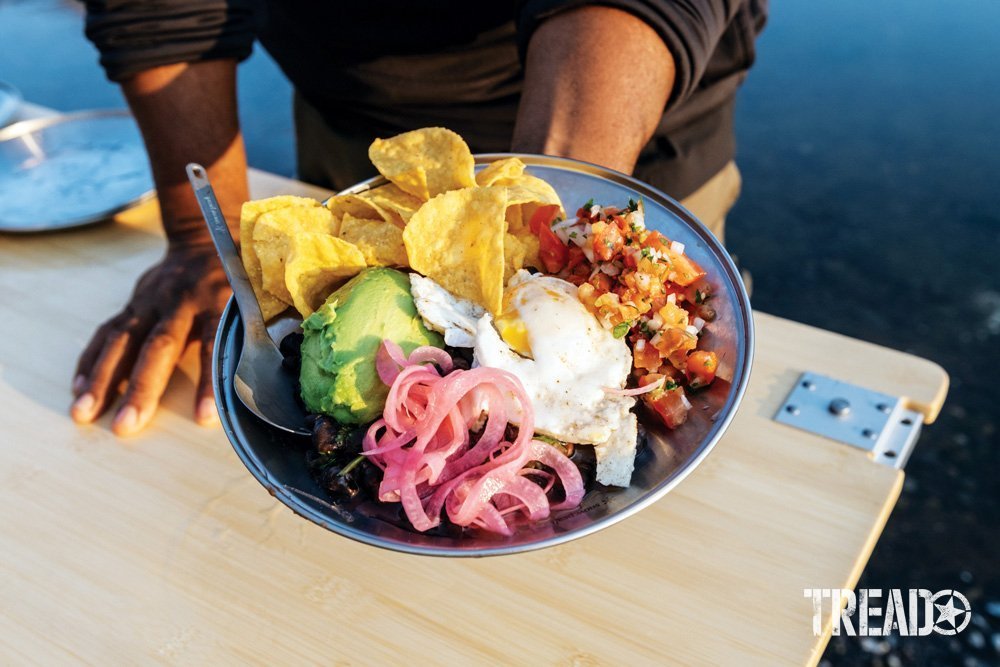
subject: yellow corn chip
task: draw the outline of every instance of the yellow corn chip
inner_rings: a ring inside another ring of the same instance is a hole
[[[539,241],[538,237],[528,231],[517,236],[524,249],[523,267],[532,267],[540,269],[544,268],[541,263],[539,256]]]
[[[389,139],[376,139],[369,148],[369,157],[380,173],[404,191],[424,201],[451,190],[475,186],[474,159],[465,141],[457,134],[444,128],[425,128],[398,135]]]
[[[502,187],[482,187],[450,191],[436,197],[425,204],[413,215],[403,232],[403,239],[411,267],[439,284],[453,294],[470,300],[479,304],[495,315],[500,312],[503,288],[505,222],[504,215],[507,205],[507,189]]]
[[[402,222],[401,228],[411,218],[413,214],[424,202],[416,197],[401,189],[393,183],[389,183],[358,194],[358,196],[369,202],[376,208],[382,211],[382,217],[388,221],[398,224]]]
[[[509,234],[505,234],[504,245],[504,273],[503,280],[505,285],[518,270],[524,267],[524,263],[526,252],[526,246],[519,237]]]
[[[408,262],[403,240],[403,230],[398,227],[383,220],[370,220],[355,218],[347,213],[342,221],[339,237],[355,246],[361,251],[367,266],[389,266],[408,267]]]
[[[341,282],[355,275],[365,268],[365,262],[361,251],[350,243],[324,233],[300,232],[290,239],[284,274],[287,289],[297,310],[305,318],[312,314]]]
[[[509,205],[504,216],[508,226],[508,231],[515,234],[519,234],[528,229],[528,221],[523,220],[522,211],[522,206],[518,204],[513,205]]]
[[[515,204],[534,203],[540,205],[556,204],[562,208],[561,200],[552,186],[545,181],[529,174],[523,174],[512,181],[510,185],[506,186],[508,190],[508,204]]]
[[[494,161],[476,175],[476,181],[480,186],[501,185],[513,185],[519,177],[523,174],[525,167],[524,163],[519,159],[514,157]]]
[[[310,207],[297,206],[267,211],[259,216],[254,226],[252,241],[260,263],[263,288],[287,303],[293,303],[292,295],[286,287],[285,272],[286,256],[289,250],[291,240],[300,233],[313,233],[333,235],[334,219],[332,212],[322,206]]]
[[[350,195],[336,195],[330,198],[326,203],[327,208],[331,211],[334,217],[338,222],[337,229],[334,230],[334,234],[339,233],[339,222],[346,213],[357,218],[368,219],[382,217],[382,213],[379,208],[369,201],[358,195],[348,194]]]
[[[538,207],[544,205],[558,205],[564,216],[561,200],[550,184],[543,180],[529,174],[522,174],[511,182],[507,187],[508,191],[508,210],[506,214],[510,232],[519,235],[526,233],[532,216]]]
[[[291,196],[278,196],[265,199],[249,201],[243,204],[240,219],[241,253],[243,264],[256,296],[265,320],[270,319],[283,311],[290,305],[264,289],[261,266],[252,240],[254,227],[259,216],[267,211],[294,206],[302,206],[309,207],[320,206],[319,202],[308,198]]]

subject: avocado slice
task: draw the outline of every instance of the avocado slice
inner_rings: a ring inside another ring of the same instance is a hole
[[[404,272],[388,268],[370,268],[364,270],[329,296],[324,304],[302,323],[304,338],[301,350],[302,360],[300,376],[302,398],[309,412],[329,415],[341,423],[358,424],[372,421],[381,415],[389,389],[377,375],[375,357],[383,338],[393,340],[408,354],[415,348],[428,345],[443,348],[444,342],[440,335],[427,329],[417,311],[411,295],[409,278]]]

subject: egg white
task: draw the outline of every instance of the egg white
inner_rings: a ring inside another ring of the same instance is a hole
[[[504,298],[504,312],[514,311],[526,329],[533,359],[520,356],[498,334],[489,315],[478,319],[473,358],[480,365],[509,371],[519,378],[531,400],[535,415],[535,431],[564,441],[587,444],[600,444],[609,440],[613,432],[620,428],[635,402],[633,398],[609,394],[604,388],[623,388],[632,366],[632,355],[624,340],[616,338],[602,326],[577,298],[575,285],[558,278],[519,271],[511,280]]]

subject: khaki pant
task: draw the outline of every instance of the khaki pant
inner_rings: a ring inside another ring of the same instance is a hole
[[[297,94],[294,98],[294,113],[296,134],[298,177],[307,182],[338,191],[377,174],[368,157],[368,147],[374,138],[339,132],[330,129],[316,110]],[[704,224],[723,243],[726,216],[740,195],[741,183],[740,173],[734,162],[730,162],[692,194],[682,200],[681,204]]]
[[[741,189],[741,176],[735,162],[731,161],[697,190],[680,202],[683,206],[702,222],[724,244],[724,236],[726,216],[738,199]]]

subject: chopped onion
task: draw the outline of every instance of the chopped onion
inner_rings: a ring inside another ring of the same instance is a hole
[[[672,293],[667,296],[666,301],[671,304],[676,304],[676,293]]]
[[[576,224],[579,219],[575,217],[566,220],[560,221],[552,225],[552,230],[556,231],[570,227]]]
[[[683,254],[685,250],[685,245],[678,241],[672,241],[670,245],[670,250],[677,254]]]
[[[618,276],[621,272],[621,268],[610,262],[600,264],[600,271],[610,276]]]
[[[680,393],[682,404],[684,405],[685,409],[689,410],[693,407],[692,405],[683,392]]]
[[[693,320],[693,324],[699,333],[702,331],[706,323],[705,320],[699,317],[695,317]]]
[[[695,336],[699,333],[699,329],[696,327],[691,325],[687,325],[685,328],[686,332],[694,336]]]

